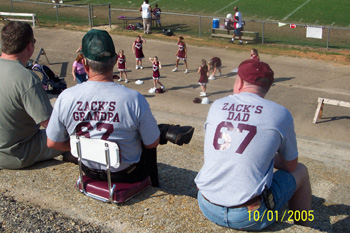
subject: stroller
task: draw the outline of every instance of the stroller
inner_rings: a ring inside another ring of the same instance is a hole
[[[67,86],[67,85],[64,79],[65,78],[60,78],[56,75],[54,73],[48,66],[44,65],[40,65],[36,63],[32,66],[32,70],[40,72],[43,75],[42,80],[42,84],[47,93],[52,94],[59,94],[68,87]]]

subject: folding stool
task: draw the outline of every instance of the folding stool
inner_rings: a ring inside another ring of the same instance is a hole
[[[120,183],[112,182],[111,180],[110,167],[117,168],[120,166],[121,157],[117,143],[104,140],[81,137],[74,135],[70,137],[71,153],[78,158],[79,170],[79,176],[75,187],[81,192],[88,196],[104,202],[118,203],[122,203],[130,199],[151,185],[150,178],[148,177],[139,182],[133,183]],[[83,160],[97,163],[106,166],[107,181],[95,180],[83,174],[82,167],[82,162]],[[101,154],[98,156],[95,154]]]

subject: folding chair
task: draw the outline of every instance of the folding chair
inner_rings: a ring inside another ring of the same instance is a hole
[[[117,143],[99,139],[85,138],[74,135],[70,137],[71,153],[78,158],[79,170],[79,177],[76,184],[76,188],[81,192],[88,196],[104,202],[117,203],[122,203],[130,199],[151,185],[150,178],[148,177],[140,182],[132,183],[116,183],[111,181],[110,167],[118,168],[121,160]],[[83,160],[97,163],[106,166],[107,181],[95,180],[83,174],[82,167],[82,162]],[[96,154],[100,154],[100,156],[96,156]]]

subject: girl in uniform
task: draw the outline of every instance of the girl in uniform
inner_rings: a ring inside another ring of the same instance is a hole
[[[215,78],[216,80],[215,75],[217,68],[219,72],[219,76],[221,76],[221,65],[222,67],[221,59],[218,57],[214,57],[210,59],[208,63],[208,71],[213,70],[212,73],[209,78],[211,80],[215,80]]]
[[[155,58],[149,58],[150,62],[152,62],[153,68],[153,77],[152,75],[154,86],[151,90],[153,90],[150,92],[154,93],[156,91],[157,87],[157,82],[159,85],[163,92],[165,88],[161,82],[159,81],[160,77],[160,73],[161,65],[160,61],[159,61],[157,56],[153,57]]]
[[[254,60],[260,61],[260,56],[259,58],[258,50],[254,48],[251,50],[251,59],[256,59]]]
[[[175,56],[177,56],[176,65],[176,67],[171,71],[176,72],[178,69],[179,60],[183,60],[185,64],[186,68],[185,72],[183,73],[190,73],[188,72],[187,57],[187,48],[185,42],[183,40],[185,39],[181,36],[179,37],[178,38],[178,50]]]
[[[122,78],[122,74],[124,73],[125,79],[125,83],[128,83],[127,74],[126,72],[127,66],[126,58],[124,54],[124,50],[120,50],[118,56],[117,55],[118,70],[120,73],[120,77],[118,81],[119,81],[119,82],[123,80]]]
[[[136,57],[136,69],[143,69],[142,64],[142,60],[144,57],[143,50],[142,45],[143,47],[143,43],[146,43],[146,40],[141,37],[143,36],[139,35],[138,35],[132,46],[132,50]]]
[[[199,67],[197,74],[198,73],[200,73],[200,78],[198,82],[202,89],[202,92],[200,92],[200,96],[206,96],[206,85],[208,82],[208,67],[205,59],[202,59],[201,63],[203,64]]]

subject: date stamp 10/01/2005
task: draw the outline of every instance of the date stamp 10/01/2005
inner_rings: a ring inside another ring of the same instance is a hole
[[[300,211],[298,210],[292,211],[294,210],[284,210],[283,214],[281,213],[277,210],[265,210],[262,214],[258,211],[256,210],[254,211],[248,211],[249,213],[249,221],[253,220],[256,221],[261,221],[261,223],[264,219],[270,221],[278,221],[283,222],[284,220],[289,221],[308,221],[312,222],[314,219],[314,211],[312,210],[307,210],[309,211],[304,210]]]

